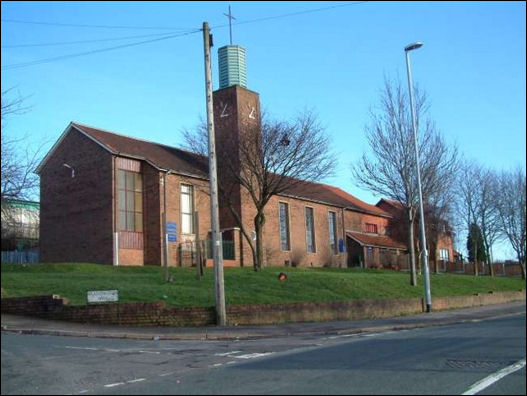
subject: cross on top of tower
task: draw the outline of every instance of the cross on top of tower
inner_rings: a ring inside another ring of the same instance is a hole
[[[229,25],[230,39],[230,45],[234,44],[233,43],[232,38],[232,22],[233,18],[235,20],[236,18],[232,15],[231,11],[231,7],[229,4],[229,13],[227,14],[224,13],[224,15],[228,17],[229,21]]]

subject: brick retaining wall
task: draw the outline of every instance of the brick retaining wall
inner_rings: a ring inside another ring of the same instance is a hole
[[[207,326],[215,324],[215,312],[213,307],[167,307],[164,302],[142,303],[119,303],[77,306],[70,306],[67,300],[55,295],[12,298],[1,298],[1,312],[7,314],[33,316],[48,319],[87,323],[123,325],[168,326]],[[227,320],[230,325],[259,325],[292,322],[303,322],[368,319],[398,316],[423,312],[423,303],[421,298],[407,299],[359,300],[342,302],[320,303],[300,303],[265,305],[227,305]],[[523,290],[515,292],[497,292],[467,296],[438,297],[433,299],[432,310],[441,310],[495,304],[525,300],[527,293]]]

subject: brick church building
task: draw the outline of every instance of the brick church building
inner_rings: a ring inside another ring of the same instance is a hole
[[[71,122],[37,168],[41,180],[40,225],[41,262],[90,262],[114,265],[157,265],[186,266],[196,264],[196,243],[210,238],[210,207],[207,157],[181,149],[134,138],[75,122]],[[389,237],[389,224],[394,215],[380,205],[370,205],[335,186],[307,182],[292,186],[287,192],[273,197],[265,207],[266,220],[263,235],[265,265],[271,265],[408,268],[408,257],[405,242]],[[259,94],[245,88],[244,50],[237,46],[220,47],[220,88],[213,93],[214,119],[217,145],[242,133],[244,128],[258,118],[260,110]],[[224,266],[252,266],[252,253],[238,226],[220,205],[220,225],[224,242]],[[239,199],[235,200],[235,207],[247,229],[252,230],[254,211],[240,188]],[[233,52],[224,57],[222,66],[221,50]],[[199,243],[207,256],[207,244]],[[222,164],[218,163],[220,184]]]

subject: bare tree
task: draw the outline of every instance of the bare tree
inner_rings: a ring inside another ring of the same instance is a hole
[[[500,221],[495,199],[498,199],[497,183],[497,176],[494,171],[485,168],[472,161],[465,160],[462,166],[462,170],[459,174],[458,185],[460,193],[458,196],[458,211],[460,215],[464,220],[464,227],[472,241],[475,250],[474,263],[475,267],[474,272],[475,276],[479,274],[478,267],[479,258],[477,253],[479,249],[477,245],[479,239],[478,235],[471,231],[479,229],[481,233],[481,238],[483,245],[484,253],[483,258],[487,265],[491,276],[495,275],[494,274],[492,263],[492,247],[502,236]],[[477,228],[473,227],[475,224]]]
[[[497,201],[497,207],[502,231],[506,236],[512,247],[516,253],[522,272],[522,278],[525,279],[525,267],[527,251],[526,246],[526,179],[525,172],[519,167],[511,172],[502,172],[499,178],[499,198]]]
[[[357,184],[378,194],[399,202],[405,208],[408,225],[408,249],[410,257],[411,276],[410,284],[415,286],[417,282],[414,240],[414,223],[418,206],[414,143],[408,98],[400,82],[394,83],[385,80],[384,88],[381,93],[380,106],[376,111],[371,111],[371,124],[365,128],[372,156],[365,154],[356,163],[352,164],[352,174]],[[431,201],[435,195],[436,199],[443,192],[448,191],[452,184],[457,161],[457,149],[448,146],[432,121],[425,118],[428,108],[426,95],[416,87],[415,92],[416,117],[419,134],[419,146],[422,190],[424,203]]]
[[[286,192],[296,185],[321,179],[328,176],[333,172],[336,162],[330,151],[330,139],[312,111],[305,111],[292,121],[276,121],[263,114],[257,126],[248,127],[236,140],[226,141],[216,146],[220,170],[229,174],[223,178],[219,190],[223,202],[227,204],[240,229],[252,250],[254,270],[260,270],[263,264],[263,228],[266,221],[264,209],[273,196]],[[253,203],[255,211],[253,222],[256,237],[254,241],[231,199],[235,190],[241,187]],[[188,149],[206,154],[206,128],[202,123],[198,128],[182,132]]]
[[[34,171],[39,162],[39,156],[42,146],[32,151],[27,144],[28,136],[10,137],[6,130],[7,121],[10,116],[22,114],[30,109],[24,105],[24,100],[28,99],[19,95],[12,99],[8,98],[12,90],[12,88],[1,92],[1,198],[3,202],[6,199],[27,199],[35,195],[39,180],[38,176]]]

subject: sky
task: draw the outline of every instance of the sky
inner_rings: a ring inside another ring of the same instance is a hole
[[[130,136],[178,147],[183,146],[182,129],[194,128],[206,114],[202,26],[207,20],[214,36],[213,61],[213,86],[218,87],[217,48],[229,44],[228,7],[230,3],[233,16],[233,43],[247,48],[247,88],[259,93],[262,106],[276,119],[291,119],[306,109],[314,111],[330,136],[339,163],[334,176],[323,181],[338,186],[373,205],[381,198],[359,188],[351,178],[350,164],[369,151],[365,130],[378,103],[385,78],[400,80],[405,88],[407,83],[404,46],[417,41],[424,42],[423,48],[411,52],[412,79],[429,96],[430,104],[429,115],[450,145],[456,145],[464,156],[496,170],[526,167],[526,2],[386,2],[366,1],[344,2],[327,1],[261,2],[228,1],[156,2],[29,2],[1,1],[1,91],[13,87],[12,93],[25,97],[29,112],[9,118],[5,132],[11,135],[28,135],[27,144],[33,148],[43,142],[46,153],[72,120]],[[497,259],[512,257],[512,251],[503,245],[495,254]]]

